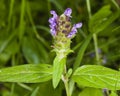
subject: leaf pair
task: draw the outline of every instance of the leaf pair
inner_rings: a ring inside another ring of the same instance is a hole
[[[14,82],[31,83],[35,83],[44,82],[49,80],[52,79],[52,75],[56,77],[58,77],[53,80],[54,88],[57,86],[61,78],[61,73],[59,73],[60,71],[63,72],[63,68],[65,60],[64,58],[61,62],[61,69],[57,69],[56,71],[56,75],[54,72],[53,74],[53,70],[52,66],[51,66],[47,64],[38,64],[40,65],[34,64],[30,64],[17,66],[6,68],[0,70],[0,82]],[[120,88],[120,72],[112,69],[97,65],[84,65],[84,66],[77,68],[77,70],[73,73],[72,78],[72,79],[80,85],[89,87],[100,88],[107,88],[111,90],[119,90]],[[58,66],[55,67],[58,68]]]

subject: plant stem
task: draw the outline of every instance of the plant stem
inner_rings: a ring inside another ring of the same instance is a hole
[[[68,77],[66,74],[67,74],[66,66],[65,64],[63,77],[62,79],[64,83],[67,96],[71,96],[69,88]]]
[[[90,0],[86,0],[87,7],[89,18],[90,20],[91,16],[91,11],[90,4]]]
[[[15,83],[12,83],[11,88],[10,96],[13,96],[15,89],[14,91],[15,87]]]
[[[99,58],[100,60],[98,49],[98,45],[97,38],[97,34],[93,34],[94,45],[96,58],[97,64],[99,64]],[[91,14],[90,1],[91,0],[86,0],[87,7],[89,18],[90,20],[91,18],[92,15]]]
[[[65,83],[64,81],[66,92],[67,96],[72,96],[70,94],[68,81],[66,81]]]
[[[115,0],[111,0],[111,1],[115,6],[118,10],[119,8],[119,6]]]
[[[99,65],[99,60],[100,56],[99,58],[98,46],[97,39],[97,35],[95,34],[93,34],[94,46],[95,48],[96,60]]]

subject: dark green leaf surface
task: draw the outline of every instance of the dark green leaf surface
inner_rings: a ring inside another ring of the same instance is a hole
[[[91,32],[99,32],[103,30],[104,29],[109,25],[119,16],[119,12],[116,12],[112,14],[112,10],[111,12],[110,7],[109,5],[102,7],[99,11],[92,16],[89,22],[90,33]]]
[[[103,93],[101,89],[91,88],[84,88],[82,92],[80,92],[79,96],[103,96]]]
[[[0,69],[0,82],[16,82],[31,83],[44,82],[50,80],[52,76],[52,67],[50,65],[44,64],[38,64],[40,65],[34,64],[26,64],[28,65],[23,65],[12,67],[7,68],[3,69]]]
[[[36,64],[40,63],[44,63],[49,61],[48,58],[47,52],[41,43],[34,38],[32,37],[24,37],[22,47],[23,52],[25,57],[29,63],[38,63]]]
[[[78,83],[80,85],[91,87],[98,88],[107,88],[111,90],[116,90],[120,89],[120,72],[119,72],[115,70],[110,69],[102,66],[96,65],[85,65],[77,69],[73,75],[73,77],[72,77],[74,81]]]
[[[11,56],[17,53],[19,48],[18,44],[16,40],[16,38],[14,39],[9,41],[8,39],[8,41],[3,43],[4,44],[0,44],[0,50],[1,48],[0,57],[0,64],[3,65],[9,60]],[[14,45],[14,49],[13,47]],[[5,46],[4,47],[4,45],[5,45]]]

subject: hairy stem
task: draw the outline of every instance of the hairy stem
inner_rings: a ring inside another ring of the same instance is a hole
[[[62,77],[62,79],[64,83],[67,96],[71,96],[69,88],[69,83],[68,80],[69,82],[68,78],[69,79],[67,75],[65,74],[67,74],[66,65],[64,68],[64,73]]]
[[[64,82],[66,91],[67,96],[71,96],[69,91],[68,82]]]

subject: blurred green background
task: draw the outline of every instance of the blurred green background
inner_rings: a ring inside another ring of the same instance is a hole
[[[76,57],[82,41],[85,40],[90,33],[91,31],[89,27],[89,21],[90,17],[89,15],[88,6],[86,2],[88,0],[0,0],[0,68],[4,68],[9,66],[13,66],[30,63],[31,64],[38,64],[43,63],[52,64],[53,58],[54,60],[55,53],[51,52],[52,48],[52,41],[53,43],[52,37],[49,31],[49,25],[48,20],[51,16],[50,14],[50,10],[55,10],[59,15],[63,13],[65,9],[69,7],[73,9],[72,18],[72,23],[82,22],[84,24],[83,25],[82,29],[79,29],[76,37],[73,39],[71,47],[74,51],[74,53],[70,54],[68,57],[68,67],[72,67]],[[120,65],[120,43],[119,45],[120,39],[120,16],[116,16],[114,20],[99,32],[97,35],[98,51],[100,59],[100,64],[118,70]],[[65,93],[63,84],[61,83],[58,88],[54,90],[52,87],[51,81],[43,83],[35,84],[10,83],[0,83],[0,96],[64,96]],[[120,0],[90,0],[91,11],[91,15],[93,15],[99,11],[103,6],[108,5],[110,6],[110,11],[111,13],[107,16],[109,17],[117,12],[119,13],[120,9],[119,7],[120,3]],[[87,48],[82,61],[82,65],[87,64],[96,64],[96,61],[94,45],[94,39],[93,41],[92,39]],[[102,22],[102,19],[98,18],[98,19],[93,20],[95,25],[100,21]],[[80,90],[78,87],[73,95],[74,96],[79,96],[75,94],[78,94]],[[92,26],[92,29],[96,31],[95,26]],[[100,18],[104,17],[104,13]],[[104,18],[105,21],[108,18]],[[95,18],[94,16],[93,19]]]

